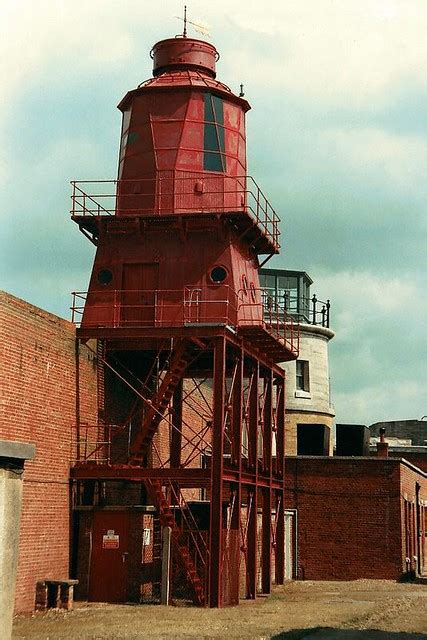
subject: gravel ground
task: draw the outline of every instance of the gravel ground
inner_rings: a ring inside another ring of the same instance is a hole
[[[258,598],[256,602],[242,602],[240,606],[220,610],[176,607],[76,603],[73,612],[50,611],[29,616],[19,616],[15,618],[13,640],[90,640],[150,639],[155,640],[199,638],[303,640],[427,640],[427,585],[403,584],[386,581],[361,580],[352,582],[293,582],[275,589],[270,597]]]

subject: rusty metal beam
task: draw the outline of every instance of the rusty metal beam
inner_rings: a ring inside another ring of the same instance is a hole
[[[277,526],[276,524],[275,547],[275,584],[283,584],[285,579],[285,534],[284,511],[284,506],[283,491],[276,491],[276,518]]]
[[[265,375],[264,380],[264,390],[263,435],[263,471],[265,475],[271,475],[272,469],[272,435],[273,413],[273,373],[270,368]]]
[[[276,473],[279,478],[283,478],[284,472],[284,462],[285,440],[285,381],[283,373],[280,378],[276,379],[277,396],[276,397]]]
[[[256,595],[257,575],[257,566],[258,562],[257,555],[257,540],[258,536],[257,513],[258,508],[257,493],[256,486],[248,491],[248,514],[247,537],[247,599],[255,599]]]
[[[71,478],[82,480],[90,479],[103,480],[118,480],[143,481],[148,478],[158,480],[171,481],[175,481],[179,482],[181,486],[190,487],[205,487],[209,485],[210,481],[210,471],[205,469],[189,469],[151,468],[133,467],[125,465],[97,465],[81,464],[83,465],[73,467],[70,471]]]
[[[265,487],[262,491],[262,526],[261,549],[261,567],[262,571],[261,575],[262,591],[265,595],[271,593],[271,551],[272,547],[271,542],[271,490]]]
[[[226,360],[226,342],[224,338],[217,338],[214,351],[213,421],[212,438],[211,496],[210,525],[209,582],[209,607],[220,607],[222,603],[221,579],[222,573],[222,547],[223,525],[222,510],[223,488],[223,463],[224,441],[224,416]]]

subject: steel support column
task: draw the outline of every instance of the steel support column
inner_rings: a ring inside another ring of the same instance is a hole
[[[265,474],[270,476],[272,471],[272,436],[273,414],[273,373],[271,369],[269,369],[265,376],[264,410],[263,423],[264,427],[263,434],[263,470]]]
[[[263,489],[262,494],[262,545],[261,549],[262,565],[261,564],[262,572],[261,580],[262,584],[262,592],[265,594],[269,594],[271,590],[271,508],[271,489]]]
[[[172,468],[179,468],[181,463],[182,433],[182,413],[183,391],[183,380],[181,380],[176,389],[173,396],[172,412],[171,421],[172,425],[170,459],[170,464]]]
[[[284,462],[285,440],[285,378],[277,378],[276,381],[277,394],[276,399],[276,469],[278,477],[283,477],[284,473]]]
[[[284,511],[283,491],[276,491],[276,518],[277,524],[276,528],[275,549],[275,584],[283,584],[285,579],[285,574],[284,570],[285,564],[285,534]]]
[[[232,435],[231,458],[231,464],[238,474],[238,481],[234,484],[230,485],[234,501],[234,506],[231,517],[230,530],[232,533],[232,549],[230,552],[230,566],[237,577],[235,581],[235,592],[231,593],[230,604],[239,604],[239,584],[241,552],[240,545],[241,511],[242,493],[241,477],[242,467],[242,432],[244,373],[244,353],[240,349],[236,361],[236,372],[232,400]]]
[[[248,555],[247,566],[247,597],[253,600],[256,596],[257,570],[258,561],[257,556],[258,551],[257,546],[258,530],[257,521],[258,499],[257,485],[256,481],[258,472],[258,429],[259,407],[259,364],[257,360],[253,364],[251,376],[251,383],[249,391],[248,442],[248,465],[255,475],[255,484],[248,488],[248,511],[247,544]]]
[[[223,524],[222,511],[223,489],[223,462],[224,440],[224,413],[225,391],[226,355],[226,342],[224,338],[216,338],[214,348],[213,393],[212,451],[211,490],[210,521],[209,587],[209,607],[221,607],[222,544]]]
[[[285,430],[285,377],[276,378],[276,466],[276,472],[277,476],[282,478],[282,490],[276,490],[276,497],[277,522],[276,535],[275,568],[275,580],[276,584],[283,584],[285,577],[285,531],[284,514],[285,508],[284,501],[285,475],[284,462]]]

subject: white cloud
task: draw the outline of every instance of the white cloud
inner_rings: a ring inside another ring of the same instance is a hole
[[[369,385],[347,392],[333,392],[333,400],[337,409],[337,422],[359,423],[368,425],[378,421],[383,421],[405,419],[420,419],[423,406],[427,407],[427,397],[425,381],[407,381],[397,380],[392,384],[388,380],[376,385]],[[351,375],[351,369],[347,374]]]
[[[426,138],[386,131],[380,123],[357,121],[358,114],[376,114],[393,102],[398,89],[410,81],[414,87],[425,87],[425,33],[427,32],[427,3],[424,0],[289,0],[287,2],[260,2],[258,0],[193,0],[188,14],[212,25],[212,41],[224,56],[218,65],[219,77],[235,87],[243,80],[248,83],[248,93],[256,94],[257,114],[251,120],[259,131],[260,147],[255,152],[271,175],[263,186],[268,193],[272,183],[280,181],[280,192],[304,203],[297,215],[291,208],[286,215],[288,227],[292,226],[299,234],[294,243],[300,264],[297,266],[310,272],[317,248],[321,244],[323,273],[313,273],[320,297],[331,297],[333,328],[336,330],[330,373],[340,420],[369,420],[417,416],[422,405],[425,380],[413,380],[410,367],[392,382],[385,333],[392,326],[391,344],[400,346],[396,324],[410,347],[422,349],[423,321],[427,316],[423,278],[412,280],[404,271],[400,277],[386,275],[394,270],[393,260],[383,261],[383,274],[374,273],[359,255],[360,245],[375,227],[374,210],[384,224],[374,236],[381,253],[402,227],[387,236],[387,222],[404,226],[406,219],[400,210],[393,220],[383,205],[396,199],[408,205],[408,220],[414,215],[414,202],[425,202]],[[16,257],[24,270],[32,251],[37,261],[38,291],[24,273],[11,273],[6,285],[13,292],[15,285],[24,297],[31,297],[34,303],[60,311],[60,293],[79,286],[89,273],[65,275],[74,240],[66,241],[56,232],[51,240],[58,216],[65,216],[68,202],[67,182],[72,177],[111,177],[104,169],[116,160],[116,148],[103,148],[103,141],[70,133],[74,122],[66,122],[61,134],[52,133],[38,165],[33,167],[22,150],[24,146],[21,139],[18,152],[13,143],[20,133],[14,130],[14,114],[18,100],[31,88],[45,87],[53,77],[60,87],[72,80],[77,88],[93,83],[94,91],[99,89],[98,78],[108,83],[109,73],[132,69],[130,76],[139,81],[148,76],[150,47],[158,39],[178,33],[182,28],[174,16],[182,13],[182,2],[170,0],[155,6],[141,0],[3,0],[0,19],[0,183],[16,178],[15,166],[20,168],[18,189],[25,185],[16,205],[16,187],[5,196],[15,198],[15,210],[21,205],[28,237],[23,238],[15,230],[22,221],[11,221],[6,237],[16,236]],[[345,247],[360,265],[359,270],[330,274],[334,254],[342,264],[346,256],[340,254],[340,241],[332,225],[321,235],[322,220],[318,214],[331,200],[351,241]],[[334,120],[334,109],[356,113],[356,124],[347,126]],[[288,99],[308,112],[296,122],[281,103]],[[372,208],[359,206],[355,218],[353,203],[369,188]],[[313,212],[303,232],[298,216]],[[114,110],[115,94],[104,109]],[[40,230],[40,216],[51,222]],[[1,138],[7,126],[8,145]],[[334,373],[334,360],[339,364],[339,374]],[[270,142],[266,141],[266,130],[272,131]],[[85,264],[89,265],[89,252],[85,252]],[[50,243],[56,243],[55,251],[50,251]],[[310,120],[310,113],[322,113]],[[372,371],[379,381],[372,383]],[[403,356],[396,351],[397,363]]]
[[[425,34],[427,26],[427,5],[423,2],[411,1],[409,10],[407,1],[385,2],[342,0],[338,2],[321,0],[294,2],[261,4],[257,2],[231,3],[230,17],[240,29],[265,36],[265,50],[257,50],[255,59],[250,62],[250,80],[264,86],[266,82],[272,87],[294,92],[306,98],[315,98],[321,102],[337,105],[351,101],[356,106],[373,100],[382,101],[390,87],[403,76],[408,75],[425,82]],[[237,60],[239,65],[247,66],[248,53],[243,42],[239,41],[242,51]]]

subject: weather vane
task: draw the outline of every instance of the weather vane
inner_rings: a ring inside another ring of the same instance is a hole
[[[195,30],[205,36],[210,36],[209,30],[208,26],[203,24],[194,22],[187,19],[187,5],[184,5],[184,17],[174,16],[179,20],[183,21],[184,25],[182,37],[187,37],[187,24],[191,24]]]

